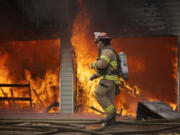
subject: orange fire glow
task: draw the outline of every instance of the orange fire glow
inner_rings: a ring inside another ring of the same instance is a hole
[[[6,109],[4,108],[12,109],[17,111],[21,110],[23,111],[44,112],[47,106],[54,102],[59,100],[58,91],[59,93],[59,65],[60,65],[59,61],[60,55],[59,57],[60,47],[60,40],[58,39],[56,40],[50,40],[28,41],[12,41],[14,42],[1,43],[0,54],[1,59],[0,62],[0,84],[25,84],[30,83],[31,93],[32,97],[32,108],[29,107],[30,103],[27,101],[14,101],[8,100],[10,101],[4,100],[0,101],[0,109]],[[29,97],[28,88],[11,87],[0,87],[0,97]]]
[[[97,54],[97,49],[93,44],[92,40],[87,40],[88,32],[87,30],[86,32],[86,27],[90,22],[90,20],[88,19],[81,21],[81,16],[86,17],[86,13],[82,11],[81,11],[77,17],[75,24],[74,23],[73,35],[71,39],[72,44],[75,50],[76,55],[77,71],[78,83],[76,100],[77,104],[81,104],[83,102],[84,107],[93,106],[98,109],[101,109],[99,105],[94,98],[94,92],[93,92],[98,82],[98,80],[92,81],[94,82],[89,81],[90,76],[94,73],[93,72],[89,67],[91,62],[96,60]]]
[[[78,82],[77,86],[76,101],[79,106],[78,107],[80,106],[80,111],[78,111],[79,113],[86,112],[94,112],[88,107],[92,106],[102,111],[102,109],[95,99],[94,96],[94,91],[98,83],[99,79],[92,81],[89,80],[90,76],[96,71],[91,70],[90,68],[90,64],[94,61],[95,61],[98,55],[98,50],[97,46],[95,46],[93,41],[93,37],[89,35],[88,27],[90,24],[90,18],[87,14],[84,8],[83,8],[77,17],[73,28],[71,41],[75,51],[76,56],[77,70],[77,76]],[[135,97],[139,95],[140,94],[140,90],[136,85],[132,87],[121,79],[122,82],[124,82],[124,88],[122,89],[128,90],[128,91],[130,95]],[[117,109],[119,113],[119,110],[124,107],[122,105],[116,104]],[[123,99],[121,96],[121,104],[125,102],[124,96]],[[130,114],[124,110],[122,114]],[[140,68],[144,65],[139,65],[139,69]]]
[[[174,108],[176,107],[177,85],[177,46],[177,39],[174,37],[160,37],[156,38],[131,38],[113,39],[112,44],[113,47],[117,52],[124,51],[127,55],[129,70],[129,79],[128,84],[121,79],[124,85],[121,89],[121,94],[115,97],[115,103],[118,114],[123,109],[123,115],[128,115],[135,116],[137,106],[137,102],[145,100],[151,101],[155,101],[160,100],[167,103]],[[91,24],[91,19],[88,15],[84,6],[81,1],[82,10],[81,10],[76,19],[73,28],[71,42],[74,48],[76,56],[75,58],[77,65],[77,83],[76,100],[79,114],[80,113],[86,112],[90,113],[95,112],[87,107],[92,106],[102,111],[102,109],[96,101],[94,97],[94,91],[97,85],[99,80],[91,81],[89,80],[90,76],[95,72],[90,69],[90,64],[95,61],[98,55],[98,50],[97,46],[93,42],[93,35],[90,30]]]
[[[127,82],[120,78],[121,84],[121,93],[115,97],[115,104],[118,113],[122,110],[122,115],[128,115],[135,116],[137,106],[137,102],[145,100],[152,101],[160,100],[167,103],[175,110],[177,106],[177,39],[174,37],[163,37],[149,38],[117,38],[112,40],[112,47],[118,52],[122,51],[126,53],[127,57],[129,72],[129,81]],[[31,83],[32,104],[33,103],[31,111],[42,112],[46,109],[47,106],[56,101],[59,101],[59,75],[60,65],[59,60],[60,56],[60,39],[55,40],[27,41],[22,42],[20,41],[1,43],[0,54],[0,84],[25,83]],[[95,61],[98,55],[98,48],[94,43],[93,33],[91,31],[91,26],[92,22],[83,4],[83,0],[78,0],[82,8],[75,21],[73,27],[71,40],[75,53],[74,59],[77,67],[77,86],[75,93],[76,108],[78,113],[98,113],[90,109],[91,106],[102,111],[102,109],[94,97],[94,91],[99,81],[99,79],[92,81],[89,80],[90,76],[96,72],[90,68],[90,64]],[[29,97],[27,89],[19,88],[4,88],[0,88],[0,97]],[[0,101],[0,109],[12,108],[17,109],[15,108],[29,109],[29,102],[11,101]]]

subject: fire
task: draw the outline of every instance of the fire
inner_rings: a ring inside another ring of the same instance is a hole
[[[31,94],[32,104],[32,108],[29,107],[30,103],[27,101],[0,101],[0,109],[13,109],[17,111],[19,110],[26,111],[40,112],[44,112],[49,105],[54,102],[57,102],[59,97],[58,94],[59,90],[59,68],[60,62],[59,64],[60,40],[58,39],[56,40],[50,40],[28,41],[16,41],[4,43],[1,43],[0,54],[1,59],[0,62],[0,84],[26,84],[30,83]],[[12,88],[6,87],[0,87],[0,97],[29,97],[28,88],[10,87]]]
[[[112,45],[118,52],[121,48],[127,55],[129,70],[129,84],[133,84],[140,89],[140,93],[136,98],[128,96],[122,92],[126,98],[126,102],[129,103],[131,107],[126,103],[126,108],[132,112],[132,108],[137,105],[133,104],[143,100],[150,101],[162,101],[168,104],[174,108],[176,108],[177,104],[177,37],[161,37],[147,38],[124,38],[114,39]],[[116,100],[119,104],[122,101],[116,98]],[[132,107],[132,103],[134,106]]]
[[[57,73],[53,73],[53,72],[49,70],[48,72],[47,70],[43,79],[39,78],[36,80],[32,79],[31,75],[29,71],[25,71],[26,76],[26,80],[30,81],[32,91],[32,95],[34,107],[35,110],[39,110],[40,112],[45,110],[51,103],[58,102],[58,98],[59,96],[58,92],[59,88],[58,79],[59,81]]]
[[[93,43],[93,37],[88,34],[90,33],[88,29],[90,24],[90,18],[87,13],[85,8],[82,5],[82,0],[81,3],[82,9],[76,18],[73,29],[72,34],[71,42],[74,48],[75,52],[76,55],[75,60],[77,64],[77,83],[76,100],[77,108],[80,107],[80,109],[78,113],[87,112],[95,112],[88,107],[92,106],[96,108],[102,111],[103,111],[99,104],[97,102],[94,97],[94,91],[98,83],[99,79],[92,81],[89,80],[90,76],[96,71],[90,69],[90,64],[95,61],[98,55],[98,50],[97,46]],[[124,82],[124,87],[129,90],[130,95],[135,96],[140,94],[140,89],[136,86],[132,87],[128,84],[122,80],[120,80]],[[116,104],[117,110],[119,110],[124,107],[120,105]],[[121,97],[122,102],[120,103],[125,102],[125,101],[124,97]],[[130,113],[124,110],[123,114],[127,114]]]
[[[121,86],[121,93],[115,97],[115,103],[118,114],[122,111],[122,115],[128,115],[135,116],[137,106],[137,102],[145,100],[153,101],[160,100],[167,103],[174,108],[178,104],[176,103],[177,89],[177,59],[177,51],[173,51],[177,49],[177,39],[174,37],[158,37],[156,38],[121,38],[112,40],[112,45],[114,49],[118,52],[122,51],[126,53],[128,61],[129,69],[129,81],[127,82],[121,79],[121,81],[124,87]],[[77,66],[77,75],[76,106],[79,110],[78,113],[87,112],[91,113],[93,110],[89,109],[89,106],[92,106],[102,111],[102,109],[96,101],[94,97],[94,91],[97,85],[99,80],[91,81],[89,80],[90,76],[95,72],[90,69],[90,64],[95,61],[98,55],[98,50],[97,46],[93,42],[93,35],[90,29],[92,27],[91,23],[91,19],[88,15],[87,11],[83,5],[83,1],[79,1],[82,9],[79,13],[75,21],[73,26],[71,42],[73,46],[76,55],[75,59]]]
[[[8,55],[9,54],[5,54],[1,57],[0,61],[1,65],[0,66],[0,73],[1,79],[0,77],[0,82],[6,82],[11,83],[11,82],[8,78],[8,76],[9,72],[5,66],[5,63],[7,59]],[[2,76],[3,76],[3,77],[2,78]]]
[[[120,77],[121,85],[122,85],[124,86],[120,86],[125,89],[127,90],[125,91],[128,91],[130,95],[135,96],[135,97],[140,95],[140,91],[141,91],[136,84],[134,87],[132,87],[126,82],[121,78]]]
[[[176,110],[177,108],[177,104],[170,103],[169,105],[171,106],[173,110]]]
[[[90,64],[97,59],[97,52],[98,50],[96,46],[95,47],[92,41],[94,40],[89,40],[86,38],[88,35],[88,31],[86,30],[86,26],[89,25],[90,21],[89,18],[82,21],[81,20],[82,17],[86,17],[88,15],[82,10],[77,17],[75,24],[74,23],[73,35],[71,39],[72,44],[75,50],[77,67],[77,73],[78,81],[77,88],[76,101],[78,105],[81,105],[83,103],[84,107],[94,106],[96,108],[101,110],[100,106],[99,105],[96,101],[94,97],[94,91],[98,82],[98,80],[92,81],[94,82],[89,81],[90,76],[95,72],[92,70],[90,70]],[[89,108],[88,111],[90,111]]]
[[[112,45],[116,52],[122,51],[126,53],[129,67],[129,79],[128,83],[121,79],[121,93],[115,97],[115,104],[118,113],[122,112],[123,115],[128,115],[135,116],[137,102],[145,100],[152,101],[160,100],[169,104],[174,110],[177,106],[177,38],[173,37],[159,37],[155,38],[118,38],[112,40]],[[22,42],[18,41],[3,43],[1,43],[0,54],[0,83],[6,83],[10,84],[15,83],[30,83],[31,87],[32,101],[33,105],[31,111],[42,112],[52,103],[58,101],[59,77],[59,54],[60,46],[59,48],[60,39],[55,40],[27,41]],[[77,17],[74,23],[71,40],[75,53],[74,59],[77,66],[77,88],[75,92],[75,106],[78,110],[78,113],[93,113],[95,112],[89,108],[92,106],[97,109],[103,111],[99,104],[97,102],[94,97],[94,91],[98,83],[99,79],[92,81],[89,80],[90,76],[96,72],[90,69],[90,64],[95,61],[98,55],[98,49],[94,42],[93,35],[90,29],[92,25],[92,21],[83,5],[83,0],[78,0],[82,8]],[[26,89],[22,89],[20,93],[18,88],[4,88],[0,88],[0,97],[28,97],[28,93]],[[17,108],[24,108],[30,105],[28,102],[22,102],[0,101],[0,109],[8,108],[12,107]]]

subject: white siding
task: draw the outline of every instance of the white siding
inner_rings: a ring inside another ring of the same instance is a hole
[[[71,50],[69,45],[62,43],[61,44],[61,56],[60,79],[60,113],[65,114],[73,114],[74,110],[74,81],[73,64],[73,58]]]

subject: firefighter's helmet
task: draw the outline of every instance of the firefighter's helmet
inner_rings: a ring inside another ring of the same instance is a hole
[[[97,43],[99,41],[107,40],[111,41],[111,37],[110,37],[104,32],[94,32],[95,39],[95,43]]]

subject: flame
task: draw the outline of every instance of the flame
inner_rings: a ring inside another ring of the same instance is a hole
[[[22,111],[27,111],[44,112],[50,104],[59,100],[58,92],[59,86],[59,58],[60,46],[59,48],[60,40],[58,39],[56,40],[50,40],[28,41],[17,41],[9,42],[2,44],[0,51],[0,84],[25,84],[30,83],[31,94],[32,104],[32,108],[30,108],[30,103],[26,101],[0,101],[0,109],[13,109],[17,111],[21,110]],[[28,88],[0,87],[0,97],[29,97]]]
[[[50,70],[46,71],[45,75],[43,79],[39,78],[37,78],[37,80],[32,79],[30,72],[27,70],[25,70],[26,78],[26,80],[30,81],[32,91],[32,95],[34,107],[34,109],[40,111],[38,112],[42,112],[44,111],[46,107],[48,107],[51,103],[56,102],[60,99],[57,98],[59,97],[58,94],[59,84],[58,79],[59,81],[57,73]]]
[[[174,110],[178,109],[177,108],[177,104],[169,103],[169,104],[172,108]]]
[[[123,85],[122,88],[126,89],[129,93],[130,95],[135,96],[135,97],[140,95],[140,91],[141,91],[136,84],[134,87],[132,87],[125,81],[121,78],[120,77],[121,85]]]
[[[71,41],[75,51],[76,57],[75,62],[76,60],[77,66],[77,74],[78,80],[76,96],[76,100],[77,104],[81,106],[83,102],[84,107],[93,106],[100,110],[102,110],[98,103],[96,101],[94,97],[94,91],[98,82],[98,80],[93,81],[89,81],[90,76],[95,72],[92,70],[90,70],[90,64],[94,61],[96,60],[97,54],[97,47],[93,44],[92,40],[88,40],[86,37],[88,36],[87,26],[89,25],[90,21],[90,19],[89,18],[81,20],[83,19],[80,18],[84,18],[88,15],[82,10],[81,10],[74,24],[73,34]],[[89,112],[92,110],[88,109],[88,113]]]
[[[0,66],[0,73],[1,79],[0,77],[0,82],[6,82],[10,83],[11,82],[8,78],[8,74],[9,72],[5,66],[5,63],[7,59],[8,55],[9,54],[5,54],[1,57],[0,61],[1,65]]]
[[[94,97],[94,90],[95,90],[98,83],[99,79],[92,81],[89,80],[90,76],[96,71],[91,70],[90,67],[91,63],[95,61],[98,55],[98,50],[97,46],[93,43],[93,38],[88,34],[90,33],[88,29],[90,24],[90,18],[87,13],[85,7],[83,7],[82,1],[80,1],[81,3],[82,9],[79,13],[77,17],[73,26],[71,41],[75,51],[75,59],[77,66],[77,83],[76,98],[77,106],[75,107],[80,108],[78,112],[78,113],[89,112],[87,113],[95,112],[88,107],[92,106],[100,111],[104,111],[102,109]],[[140,89],[136,86],[132,87],[128,84],[122,80],[120,81],[123,81],[125,85],[123,86],[129,91],[130,95],[135,96],[140,94]],[[120,110],[123,106],[116,104],[117,111],[118,110]],[[131,114],[125,110],[124,112],[123,110],[123,114]],[[124,97],[122,98],[121,96],[121,103],[125,101]],[[144,65],[140,65],[139,68],[143,66]]]
[[[116,108],[118,113],[122,112],[123,115],[135,116],[137,106],[137,102],[145,100],[151,101],[155,101],[160,100],[167,103],[174,108],[178,104],[176,103],[177,89],[177,51],[176,53],[177,45],[177,39],[173,37],[160,37],[156,38],[122,38],[112,40],[112,45],[114,49],[118,52],[122,51],[126,53],[129,67],[129,81],[127,82],[120,78],[121,84],[121,94],[115,97],[115,102]],[[75,54],[76,56],[74,57],[77,65],[77,74],[76,107],[79,109],[78,113],[88,112],[92,114],[92,110],[87,107],[92,106],[102,111],[102,109],[96,101],[94,97],[94,91],[97,85],[99,80],[89,81],[90,76],[95,72],[90,69],[90,64],[96,60],[98,49],[96,45],[94,45],[93,40],[92,33],[90,29],[92,27],[91,22],[91,18],[88,14],[86,9],[83,5],[83,1],[79,1],[82,9],[79,13],[75,21],[73,26],[71,42],[74,48]],[[159,67],[164,67],[163,64],[166,65],[164,59],[169,60],[168,67],[158,71]],[[167,93],[162,91],[168,85]],[[174,96],[173,97],[169,97],[168,93],[169,94]],[[160,66],[159,63],[163,63]]]
[[[112,40],[112,46],[118,52],[122,51],[126,53],[129,67],[129,81],[125,83],[124,79],[120,79],[122,83],[121,89],[121,93],[115,97],[115,104],[118,113],[122,112],[123,115],[135,116],[136,109],[138,101],[148,100],[149,101],[155,101],[160,100],[170,105],[175,110],[177,107],[177,39],[173,37],[160,37],[156,38],[120,38]],[[52,103],[59,100],[58,92],[59,86],[59,45],[60,41],[58,40],[30,41],[19,42],[17,41],[11,42],[1,45],[0,54],[0,83],[31,83],[31,88],[33,106],[32,109],[38,112],[42,112]],[[86,9],[83,5],[83,0],[78,0],[79,3],[82,9],[79,13],[74,23],[72,33],[71,42],[74,48],[75,54],[74,58],[77,69],[77,87],[75,93],[76,97],[75,98],[76,102],[75,105],[78,110],[78,113],[94,113],[94,111],[90,109],[90,106],[103,111],[99,104],[97,102],[94,97],[94,91],[98,83],[99,79],[92,81],[89,80],[90,76],[96,71],[90,69],[90,64],[95,61],[98,55],[98,48],[93,42],[93,35],[90,29],[93,22],[88,14]],[[27,89],[23,89],[19,92],[20,88],[16,89],[8,88],[0,88],[0,97],[28,97]],[[0,101],[0,109],[14,107],[14,108],[23,107],[28,107],[30,103],[24,102]],[[58,110],[54,109],[52,112]]]

